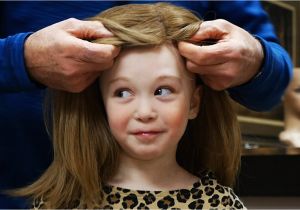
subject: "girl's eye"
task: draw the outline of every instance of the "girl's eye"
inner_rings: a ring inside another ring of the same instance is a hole
[[[172,92],[170,88],[159,88],[155,91],[154,95],[165,96],[170,95]]]
[[[123,98],[127,98],[133,95],[132,94],[129,90],[118,90],[117,92],[116,90],[115,96],[118,97]]]

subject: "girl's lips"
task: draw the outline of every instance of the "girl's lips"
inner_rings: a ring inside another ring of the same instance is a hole
[[[147,134],[145,135],[150,134],[156,134],[164,132],[164,130],[163,129],[155,128],[147,128],[149,129],[143,128],[145,129],[135,129],[130,132],[130,133],[134,135]]]
[[[162,133],[159,131],[138,131],[140,132],[136,132],[132,133],[135,135],[142,135],[155,134]]]
[[[155,138],[162,133],[164,132],[161,131],[137,131],[139,132],[134,132],[133,135],[137,138],[141,140],[150,140]]]

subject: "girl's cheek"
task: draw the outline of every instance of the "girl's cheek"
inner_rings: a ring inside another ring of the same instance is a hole
[[[186,123],[188,118],[188,108],[186,103],[178,103],[175,105],[169,106],[162,112],[165,117],[165,121],[168,121],[168,123],[170,126],[177,127],[178,125],[178,128],[183,126],[185,128]]]
[[[127,109],[120,109],[120,107],[115,107],[111,106],[107,113],[108,115],[108,119],[109,125],[112,130],[117,130],[121,131],[125,129],[127,126],[129,119],[129,113],[125,110]]]

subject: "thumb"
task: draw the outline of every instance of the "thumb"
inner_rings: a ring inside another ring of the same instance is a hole
[[[190,41],[195,42],[197,42],[205,40],[221,40],[227,34],[219,25],[216,21],[216,20],[212,21],[206,21],[202,22],[198,31],[191,37]]]
[[[114,36],[110,31],[105,28],[103,24],[99,21],[88,21],[76,20],[75,18],[76,23],[72,29],[67,31],[69,32],[78,38],[83,39],[88,39],[88,40]]]

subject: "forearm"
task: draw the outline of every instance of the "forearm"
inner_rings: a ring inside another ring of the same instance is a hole
[[[282,95],[292,76],[292,62],[286,51],[278,44],[279,42],[275,34],[274,28],[269,19],[267,14],[263,9],[259,1],[234,1],[228,2],[224,1],[218,2],[212,2],[213,9],[216,9],[219,18],[223,18],[245,29],[251,34],[256,36],[260,41],[264,50],[264,61],[261,68],[258,71],[258,76],[251,79],[245,84],[229,89],[229,92],[233,99],[248,108],[258,111],[262,111],[269,110],[280,102]],[[242,11],[240,12],[234,12],[236,11]]]
[[[265,111],[270,109],[279,103],[284,92],[290,81],[292,77],[293,71],[292,61],[287,53],[279,44],[272,42],[268,42],[263,39],[258,37],[264,49],[264,61],[262,66],[258,75],[247,83],[243,85],[229,89],[229,93],[234,100],[250,109],[257,111]]]
[[[15,92],[36,89],[39,87],[35,82],[30,79],[27,73],[24,61],[24,43],[26,39],[30,33],[22,33],[11,36],[4,39],[0,39],[0,92]]]

